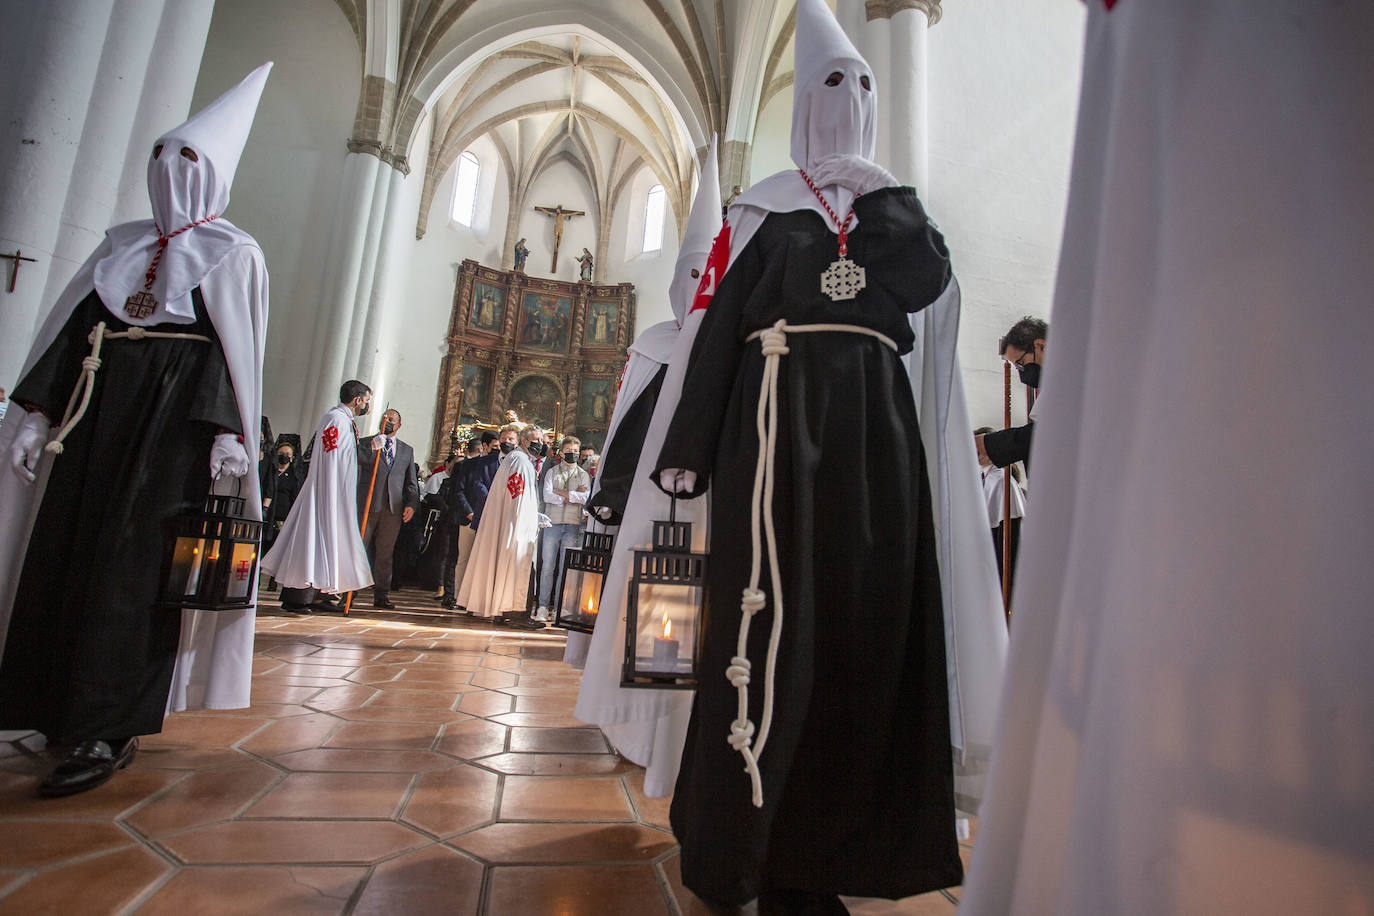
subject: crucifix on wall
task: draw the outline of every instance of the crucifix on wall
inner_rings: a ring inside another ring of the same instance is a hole
[[[17,250],[12,254],[0,254],[0,258],[12,260],[13,264],[7,291],[11,293],[15,291],[15,286],[19,269],[22,261],[36,262],[36,258],[26,257],[22,256],[21,250]]]
[[[537,206],[533,209],[555,219],[554,234],[555,241],[554,245],[551,272],[556,274],[558,257],[565,219],[578,216],[585,215],[585,211],[564,210],[559,204],[554,207]]]

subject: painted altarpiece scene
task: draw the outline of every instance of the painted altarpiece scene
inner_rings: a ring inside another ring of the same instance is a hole
[[[533,278],[519,272],[498,270],[465,259],[459,267],[447,337],[447,353],[441,361],[435,408],[432,454],[447,450],[449,435],[459,424],[502,425],[507,411],[514,411],[520,420],[574,434],[600,448],[613,410],[618,378],[633,338],[635,298],[633,284],[602,285]]]

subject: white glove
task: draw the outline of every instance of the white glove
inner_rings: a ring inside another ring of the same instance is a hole
[[[609,522],[613,513],[611,508],[607,506],[595,507],[592,511],[602,522]]]
[[[695,489],[697,475],[694,471],[668,468],[662,471],[660,475],[660,486],[666,493],[688,493]]]
[[[35,411],[27,414],[19,429],[11,446],[11,461],[16,474],[27,483],[32,484],[36,479],[36,471],[48,438],[50,423],[42,414]]]
[[[374,451],[380,451],[385,447],[386,441],[386,436],[383,434],[377,434],[372,440],[371,444]]]
[[[552,523],[551,518],[542,513],[537,513],[538,519],[538,528],[543,529],[551,527]]]
[[[215,437],[210,457],[210,470],[212,478],[222,475],[241,477],[247,474],[250,466],[249,456],[243,444],[235,434],[220,434]]]
[[[856,154],[838,154],[821,159],[808,174],[818,189],[831,185],[838,185],[851,189],[859,196],[881,188],[899,186],[900,182],[882,166]]]

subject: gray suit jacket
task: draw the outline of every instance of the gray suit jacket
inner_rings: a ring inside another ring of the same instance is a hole
[[[372,511],[386,509],[399,516],[405,507],[418,508],[420,503],[413,448],[399,438],[395,439],[395,460],[388,470],[382,451],[373,451],[371,437],[360,438],[358,445],[358,512],[361,520],[373,474],[373,462],[380,459],[381,465],[377,471],[376,483],[373,492]]]

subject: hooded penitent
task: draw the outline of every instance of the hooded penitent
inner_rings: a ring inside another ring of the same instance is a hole
[[[204,433],[173,424],[156,450],[129,448],[141,431],[166,420],[157,391],[215,390],[211,367],[229,384],[218,387],[220,402],[229,405],[224,424],[251,436],[261,417],[261,373],[267,316],[267,272],[257,242],[222,217],[233,179],[271,64],[263,65],[190,120],[165,134],[150,153],[148,177],[153,218],[115,226],[77,272],[41,326],[27,360],[19,387],[72,340],[83,346],[93,324],[103,320],[110,326],[176,324],[199,337],[194,342],[151,337],[107,342],[92,384],[91,408],[70,435],[60,456],[46,452],[36,467],[37,484],[25,485],[6,460],[0,468],[0,633],[7,634],[10,649],[27,640],[34,607],[14,605],[32,532],[35,545],[47,537],[34,526],[51,512],[71,518],[70,541],[80,542],[92,520],[122,526],[110,549],[91,548],[68,585],[114,595],[109,602],[90,601],[108,615],[133,614],[151,620],[180,622],[179,648],[175,627],[169,632],[176,658],[168,697],[155,685],[144,693],[145,719],[160,721],[161,710],[192,707],[235,708],[248,705],[254,611],[184,612],[179,616],[145,607],[124,607],[119,599],[142,593],[159,577],[162,521],[151,517],[168,456]],[[50,633],[89,632],[91,620],[57,619],[72,603],[61,593],[42,609]],[[249,450],[249,472],[241,478],[246,511],[255,518],[261,510],[254,450]],[[84,475],[106,495],[101,506],[80,497],[81,485],[46,486],[52,476]],[[45,722],[74,722],[78,693],[54,679],[68,712],[41,712]],[[131,539],[142,542],[141,556],[120,569],[102,569],[121,543]],[[21,421],[14,411],[0,430],[0,451],[7,459]],[[209,455],[197,456],[186,473],[204,473],[208,485]],[[70,663],[104,670],[71,647]],[[185,375],[185,358],[202,367],[200,381]],[[80,372],[51,384],[73,387]],[[108,642],[104,650],[113,659],[122,650]],[[82,500],[58,512],[55,501]],[[44,408],[60,418],[64,404]],[[28,685],[30,695],[46,689],[36,682]],[[128,511],[116,521],[103,514]],[[132,418],[151,426],[126,426]],[[134,664],[132,655],[117,662]]]
[[[676,408],[650,479],[694,502],[709,489],[710,533],[698,686],[670,815],[687,887],[721,904],[744,904],[762,891],[900,897],[958,883],[961,871],[955,839],[949,694],[934,508],[911,386],[902,358],[915,342],[909,316],[934,304],[950,284],[949,254],[916,197],[872,161],[876,80],[820,0],[800,0],[797,21],[798,80],[794,88],[794,155],[813,181],[792,170],[773,176],[743,194],[731,209],[730,263],[701,321]],[[868,277],[846,291],[829,282],[845,257]]]
[[[620,688],[620,681],[625,642],[623,608],[635,550],[651,547],[653,521],[669,518],[669,498],[648,478],[681,395],[683,379],[696,335],[715,285],[706,268],[714,238],[724,234],[721,230],[719,176],[715,141],[710,146],[684,238],[670,294],[675,313],[683,318],[682,329],[676,336],[644,434],[631,456],[631,482],[602,596],[602,609],[586,655],[585,671],[575,712],[581,720],[598,724],[621,754],[646,768],[644,790],[652,798],[670,794],[677,777],[691,704],[689,692]],[[704,550],[707,542],[707,503],[703,500],[679,503],[677,520],[692,523],[694,550]]]

